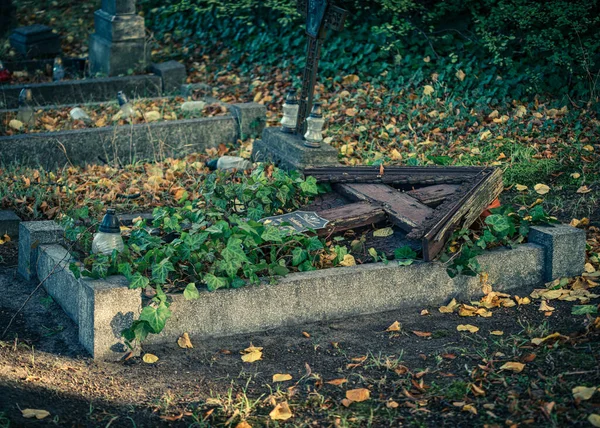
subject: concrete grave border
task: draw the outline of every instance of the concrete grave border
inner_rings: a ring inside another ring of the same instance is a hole
[[[98,163],[98,155],[108,162],[117,159],[128,162],[159,159],[163,157],[179,157],[223,144],[229,144],[261,133],[266,123],[266,107],[256,103],[228,104],[229,114],[215,117],[157,122],[144,124],[113,126],[43,133],[22,134],[4,137],[0,137],[0,163],[16,162],[22,165],[36,166],[41,165],[48,169],[60,167],[66,164],[81,165]]]
[[[262,331],[278,327],[402,309],[414,309],[445,304],[450,298],[471,299],[482,296],[478,277],[449,278],[442,263],[434,262],[400,266],[390,261],[389,265],[378,263],[292,274],[273,284],[265,284],[233,290],[201,291],[199,300],[187,301],[180,295],[170,295],[172,315],[163,333],[149,338],[149,343],[172,343],[186,331],[195,340]],[[62,230],[54,221],[20,223],[19,273],[27,279],[45,280],[44,287],[78,325],[80,341],[95,359],[112,360],[121,358],[125,350],[120,334],[142,310],[141,290],[130,290],[124,276],[113,276],[102,280],[76,279],[68,268],[71,257],[62,244]],[[509,292],[540,285],[553,279],[578,275],[583,272],[585,257],[585,232],[566,225],[552,227],[533,227],[530,242],[511,249],[499,249],[487,252],[478,258],[483,270],[488,273],[496,291]]]

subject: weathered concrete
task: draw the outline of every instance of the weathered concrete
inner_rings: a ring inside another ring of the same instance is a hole
[[[54,33],[50,27],[38,24],[16,28],[12,33],[10,37],[10,44],[15,50],[26,58],[45,57],[51,57],[60,55],[61,51],[60,38],[58,34]]]
[[[338,158],[338,150],[323,142],[321,148],[311,148],[304,146],[302,138],[299,136],[282,132],[279,128],[271,127],[264,129],[261,140],[256,140],[253,145],[252,159],[255,161],[269,161],[273,162],[281,168],[301,170],[307,167],[313,166],[339,165]]]
[[[535,226],[531,228],[528,238],[529,242],[537,244],[544,247],[546,261],[544,275],[544,280],[547,282],[564,277],[570,277],[580,275],[584,271],[586,239],[584,231],[567,225],[560,224],[552,226]]]
[[[256,103],[239,103],[229,105],[229,110],[236,120],[238,124],[238,129],[239,139],[243,140],[252,137],[260,136],[265,128],[266,120],[266,106]]]
[[[37,277],[37,268],[38,250],[40,245],[63,243],[64,229],[53,221],[39,221],[37,222],[21,222],[19,228],[19,248],[18,271],[21,276],[28,280]]]
[[[104,78],[92,78],[80,80],[68,80],[56,82],[25,85],[0,85],[0,108],[7,109],[18,108],[18,95],[25,86],[32,90],[33,105],[58,105],[97,102],[115,100],[118,91],[123,91],[130,99],[139,98],[159,97],[162,93],[162,82],[160,76],[150,75],[131,76]]]
[[[10,210],[2,210],[0,213],[0,239],[5,233],[12,239],[18,239],[19,233],[19,225],[21,221],[20,217]]]
[[[40,245],[38,249],[37,266],[37,274],[40,281],[47,278],[43,285],[48,293],[63,309],[67,314],[75,323],[79,323],[79,304],[80,284],[69,269],[70,263],[74,261],[73,257],[69,253],[66,248],[58,244],[51,244],[47,245]]]
[[[140,160],[152,160],[164,157],[180,157],[193,152],[202,152],[207,148],[216,147],[220,144],[234,143],[238,139],[237,123],[230,114],[216,117],[118,126],[46,133],[25,134],[5,137],[0,137],[0,162],[5,164],[15,162],[24,165],[41,165],[45,168],[52,169],[71,163],[77,165],[99,163],[98,156],[109,162],[117,158],[128,163]]]
[[[179,92],[181,85],[185,83],[187,76],[185,65],[173,60],[163,63],[152,63],[149,70],[156,75],[161,77],[163,93],[168,94]]]

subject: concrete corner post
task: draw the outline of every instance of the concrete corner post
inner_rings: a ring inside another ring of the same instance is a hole
[[[229,106],[230,113],[233,115],[236,120],[238,127],[238,138],[243,140],[250,137],[257,137],[262,133],[265,127],[266,119],[266,107],[260,104],[251,102],[252,103],[243,103],[233,104]]]
[[[95,11],[95,26],[96,32],[90,36],[90,71],[92,75],[100,73],[110,76],[125,74],[130,70],[141,71],[145,69],[147,60],[146,51],[144,19],[135,13],[135,0],[102,0],[102,9]]]
[[[19,227],[19,244],[18,273],[27,280],[37,277],[37,260],[40,245],[55,244],[63,243],[64,229],[54,221],[40,221],[38,222],[22,222]]]
[[[163,63],[152,63],[149,68],[150,71],[160,77],[162,81],[162,90],[164,94],[170,94],[178,92],[187,79],[187,74],[185,65],[175,60],[171,60]]]
[[[564,224],[549,226],[535,226],[531,228],[528,238],[529,242],[536,244],[544,248],[545,256],[544,281],[548,282],[563,277],[570,277],[581,275],[584,270],[586,241],[586,236],[584,231]]]
[[[0,239],[4,234],[8,235],[12,239],[17,239],[19,235],[19,225],[21,221],[20,217],[10,210],[0,210]]]

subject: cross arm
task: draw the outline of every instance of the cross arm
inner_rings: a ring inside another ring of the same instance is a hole
[[[325,18],[325,25],[329,28],[335,31],[339,31],[343,30],[345,21],[348,15],[348,11],[344,9],[334,5],[328,5]],[[297,7],[297,11],[304,17],[308,16],[308,0],[298,0]]]

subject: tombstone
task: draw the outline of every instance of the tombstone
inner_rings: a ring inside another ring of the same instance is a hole
[[[0,0],[0,36],[6,35],[10,30],[16,26],[16,15],[14,6],[11,0]]]
[[[12,33],[10,37],[10,45],[20,54],[26,58],[31,58],[54,57],[61,54],[60,38],[58,34],[54,33],[50,27],[38,24],[29,26],[16,28]]]
[[[306,129],[306,119],[313,106],[314,94],[321,48],[328,29],[335,30],[342,30],[347,15],[346,11],[334,5],[328,0],[298,0],[298,11],[306,17],[306,34],[308,38],[307,49],[307,57],[303,77],[303,84],[300,94],[298,114],[295,133],[288,133],[276,128],[266,128],[263,132],[262,139],[254,142],[252,158],[256,161],[272,161],[282,168],[301,170],[310,166],[338,165],[338,150],[323,142],[319,147],[308,147],[302,139]]]
[[[123,74],[128,74],[130,70],[137,71],[145,71],[146,63],[146,51],[144,19],[136,14],[135,0],[102,0],[102,9],[95,11],[95,26],[96,32],[90,36],[90,71],[91,75],[100,74],[111,76]]]

